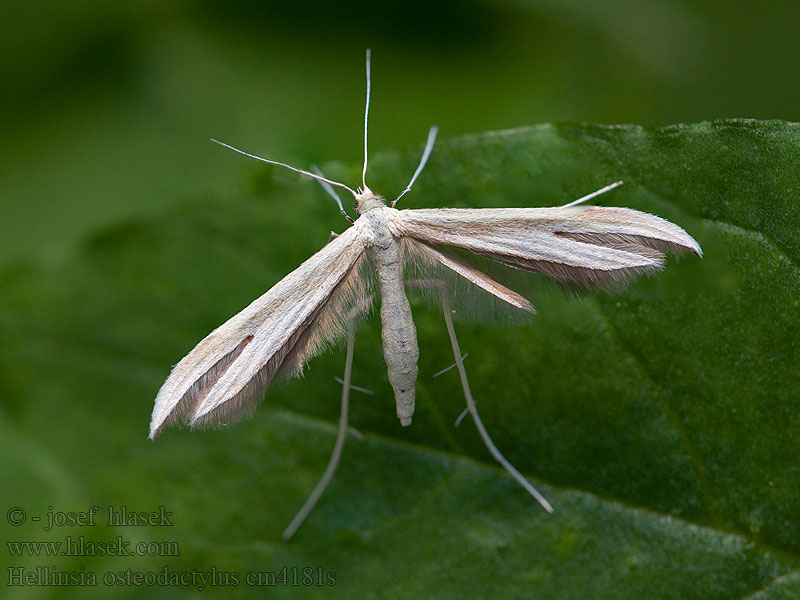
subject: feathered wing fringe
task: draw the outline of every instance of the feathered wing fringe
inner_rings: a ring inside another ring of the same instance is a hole
[[[333,310],[326,318],[326,308],[351,303],[352,291],[347,291],[339,300],[339,290],[352,290],[355,283],[349,276],[357,270],[366,242],[363,226],[353,226],[333,240],[263,295],[210,334],[176,365],[157,396],[151,420],[150,438],[155,437],[167,425],[188,421],[192,426],[225,425],[247,416],[261,400],[265,389],[287,357],[292,356],[292,369],[296,372],[308,358],[321,349],[330,335],[337,335],[344,330],[339,326],[334,327],[340,308]],[[292,351],[303,340],[303,349],[292,355]],[[306,333],[309,329],[321,329],[313,335]],[[313,327],[324,322],[326,327]]]
[[[424,273],[430,263],[440,264],[486,292],[515,308],[523,311],[534,312],[533,305],[523,296],[496,281],[463,259],[441,248],[436,248],[424,242],[405,238],[404,243],[404,259]]]
[[[341,282],[315,320],[304,332],[281,365],[280,370],[287,376],[300,376],[306,362],[333,344],[345,338],[349,328],[354,327],[356,322],[368,312],[372,304],[369,299],[374,290],[374,270],[367,254],[362,254],[343,281]]]
[[[640,274],[654,272],[663,267],[664,251],[677,252],[689,251],[701,255],[699,245],[680,227],[656,216],[630,209],[609,207],[577,206],[568,208],[403,210],[399,212],[398,228],[403,235],[431,245],[460,248],[486,257],[511,267],[547,275],[562,280],[575,282],[590,288],[624,283]]]

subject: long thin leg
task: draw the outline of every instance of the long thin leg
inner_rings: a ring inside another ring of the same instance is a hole
[[[476,404],[471,393],[464,365],[461,356],[462,356],[455,332],[448,302],[445,292],[440,289],[440,294],[444,316],[461,381],[468,409],[478,430],[487,448],[495,459],[499,463],[508,471],[527,492],[533,496],[548,513],[552,513],[554,509],[549,503],[528,481],[502,454],[493,442],[486,429],[478,413]]]
[[[354,329],[352,324],[348,327],[347,340],[346,360],[342,392],[341,407],[338,432],[334,448],[324,473],[317,485],[310,495],[305,503],[282,534],[283,540],[289,540],[311,512],[324,491],[332,479],[341,457],[345,440],[349,429],[348,422],[349,398],[354,349]]]
[[[368,395],[373,395],[375,391],[370,389],[351,384],[350,386],[351,390],[355,390]],[[333,378],[336,382],[343,385],[344,384],[344,380],[337,376]]]
[[[453,363],[453,364],[443,369],[432,375],[432,379],[440,376],[456,367],[456,363]],[[462,361],[466,359],[468,357],[468,353],[465,353],[462,357]]]

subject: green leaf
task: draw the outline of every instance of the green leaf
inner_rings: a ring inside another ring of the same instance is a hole
[[[618,293],[567,299],[549,286],[534,291],[537,317],[527,325],[456,323],[474,393],[488,429],[505,455],[541,489],[557,510],[549,516],[492,461],[469,420],[452,426],[464,403],[455,371],[433,379],[432,375],[452,362],[441,315],[421,302],[413,302],[421,349],[417,412],[411,428],[399,427],[382,357],[378,319],[371,319],[358,331],[353,382],[376,391],[371,397],[353,392],[351,422],[365,437],[348,439],[339,471],[317,508],[291,543],[280,542],[280,533],[317,482],[334,441],[343,351],[314,358],[303,378],[272,386],[253,420],[226,431],[168,431],[154,443],[145,439],[153,398],[170,368],[208,332],[257,297],[347,225],[321,190],[291,174],[257,166],[247,191],[224,199],[190,198],[162,215],[97,232],[68,265],[46,269],[21,265],[0,275],[0,438],[5,458],[0,478],[5,504],[46,520],[49,506],[60,512],[100,507],[97,525],[42,531],[42,522],[0,526],[0,541],[63,540],[67,534],[95,541],[177,541],[181,556],[20,558],[6,552],[8,567],[54,565],[59,570],[97,573],[97,587],[37,588],[72,597],[172,596],[201,586],[104,585],[104,573],[217,571],[206,592],[218,596],[404,597],[671,598],[790,598],[800,593],[800,465],[798,431],[800,388],[800,127],[784,122],[722,121],[649,130],[634,126],[549,125],[442,140],[404,207],[561,205],[619,178],[626,184],[598,201],[653,212],[681,225],[702,244],[706,257],[670,260],[664,272]],[[379,154],[371,166],[369,187],[390,197],[406,185],[419,150]],[[124,505],[131,511],[170,510],[172,525],[110,528],[104,512]],[[357,182],[360,167],[330,164],[327,176]],[[311,582],[337,585],[287,585],[305,574]]]

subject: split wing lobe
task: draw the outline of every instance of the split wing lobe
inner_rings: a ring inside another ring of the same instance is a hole
[[[625,282],[642,273],[650,273],[663,268],[664,250],[676,253],[688,251],[701,256],[702,252],[696,241],[678,226],[659,217],[631,209],[612,207],[576,206],[567,208],[455,209],[423,209],[398,211],[397,226],[402,235],[435,246],[451,246],[485,256],[508,266],[582,284],[587,287],[602,287]]]
[[[151,419],[150,438],[155,437],[166,425],[187,421],[192,426],[223,425],[240,420],[256,408],[275,373],[281,366],[295,372],[330,339],[343,332],[336,312],[344,309],[358,288],[357,282],[359,267],[365,245],[365,236],[361,228],[353,226],[333,240],[259,298],[212,332],[175,366],[157,396]]]

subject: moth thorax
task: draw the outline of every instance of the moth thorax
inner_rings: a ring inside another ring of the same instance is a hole
[[[386,206],[385,200],[380,196],[374,193],[368,188],[359,191],[359,193],[356,197],[355,202],[355,210],[361,215],[375,208]]]

